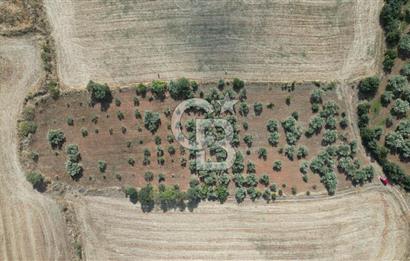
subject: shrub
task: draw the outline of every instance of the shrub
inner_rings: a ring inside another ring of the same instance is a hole
[[[398,45],[398,49],[401,55],[406,56],[406,57],[410,55],[410,35],[406,34],[400,40]]]
[[[89,93],[90,91],[91,96],[91,100],[94,102],[107,102],[111,100],[112,98],[111,90],[107,84],[102,84],[96,83],[92,81],[88,81],[90,82],[87,85],[87,89]]]
[[[398,125],[396,129],[396,132],[400,134],[404,138],[410,138],[410,119],[406,119],[408,120],[401,120]]]
[[[80,159],[80,154],[79,150],[78,145],[74,144],[69,144],[66,149],[66,152],[70,161],[74,162],[78,162]]]
[[[125,189],[125,193],[126,197],[128,197],[133,204],[136,204],[138,201],[138,194],[137,190],[133,187],[128,187]]]
[[[31,158],[34,162],[38,162],[39,158],[39,154],[38,153],[33,151],[30,156]]]
[[[216,190],[216,194],[218,199],[220,203],[224,203],[227,199],[229,197],[229,193],[227,188],[224,186],[219,185],[221,186],[217,186]]]
[[[307,136],[311,136],[314,134],[318,135],[320,133],[323,126],[325,122],[322,117],[318,116],[314,116],[314,117],[310,119],[309,125],[307,130],[306,133]]]
[[[256,102],[254,105],[254,111],[256,116],[258,116],[262,113],[263,109],[263,107],[262,103]]]
[[[400,11],[402,2],[393,0],[389,1],[384,5],[380,14],[380,20],[383,27],[386,32],[392,31],[398,26],[397,24],[400,17],[401,9]]]
[[[347,128],[349,124],[349,122],[347,118],[348,117],[342,117],[342,118],[339,123],[340,127],[343,129]]]
[[[333,101],[328,101],[323,105],[323,109],[320,114],[321,117],[326,118],[337,115],[338,114],[339,106]]]
[[[124,112],[118,111],[116,113],[117,117],[120,121],[124,119],[125,117],[123,113]]]
[[[410,75],[410,62],[407,62],[400,71],[400,74],[408,79],[409,79]]]
[[[332,130],[336,129],[336,121],[334,117],[332,116],[331,116],[326,119],[325,128],[328,129],[332,129]]]
[[[95,124],[99,123],[98,122],[98,116],[97,115],[93,115],[91,121]]]
[[[294,158],[295,150],[295,146],[291,145],[292,146],[286,146],[284,150],[285,157],[286,155],[290,161],[291,159],[293,162]]]
[[[311,92],[310,99],[311,104],[318,104],[322,103],[322,97],[323,91],[320,89],[315,89]]]
[[[161,138],[159,136],[155,136],[154,140],[156,145],[160,145],[161,143]]]
[[[160,117],[159,113],[155,112],[147,111],[144,114],[144,125],[146,129],[153,133],[155,133],[158,129],[161,123]]]
[[[61,147],[65,141],[65,136],[63,132],[61,130],[57,129],[58,130],[51,130],[49,131],[47,136],[49,143],[52,147],[53,148],[61,148]]]
[[[358,184],[362,185],[363,184],[367,181],[369,181],[369,182],[373,179],[374,175],[374,170],[372,166],[368,166],[356,172],[352,180],[352,181],[354,185]]]
[[[242,89],[239,93],[239,96],[238,97],[240,101],[243,101],[247,99],[247,93],[246,89]]]
[[[322,151],[311,161],[310,166],[310,170],[311,168],[312,172],[318,174],[322,176],[323,175],[328,171],[330,171],[332,170],[334,166],[334,162],[331,155],[326,151]]]
[[[291,104],[291,97],[289,96],[287,96],[285,102],[288,106]]]
[[[282,167],[282,162],[279,160],[278,160],[274,162],[273,165],[273,170],[278,172],[281,171]]]
[[[190,81],[185,78],[181,78],[175,81],[171,81],[169,84],[169,91],[172,98],[176,100],[182,100],[192,98],[193,96],[191,85]]]
[[[175,148],[173,146],[169,146],[167,150],[170,155],[174,155],[176,152]]]
[[[247,167],[247,173],[254,173],[252,174],[256,173],[256,167],[254,163],[252,162],[248,162]]]
[[[83,170],[82,165],[76,162],[75,162],[68,160],[66,163],[66,170],[69,175],[73,178],[75,178],[81,175]]]
[[[320,109],[320,108],[319,104],[312,104],[312,105],[311,109],[313,113],[317,113]]]
[[[309,166],[309,162],[307,161],[302,161],[302,162],[299,169],[302,174],[307,174],[308,172]]]
[[[142,118],[141,114],[137,108],[134,112],[134,115],[136,119],[141,119]]]
[[[404,141],[403,136],[396,132],[391,132],[387,134],[385,138],[385,146],[395,153],[400,151],[404,145],[405,143],[405,139]]]
[[[237,92],[238,92],[245,86],[244,81],[241,80],[237,78],[234,78],[233,83],[233,89]]]
[[[348,145],[341,145],[337,147],[337,149],[336,153],[339,158],[345,158],[350,156],[354,156],[352,154],[351,147]]]
[[[382,105],[386,107],[389,105],[394,98],[394,96],[392,92],[390,91],[385,91],[381,96],[380,100]]]
[[[129,165],[134,166],[135,164],[135,160],[132,158],[128,158],[127,162],[128,162]]]
[[[191,81],[191,85],[192,89],[193,92],[197,92],[197,91],[199,87],[197,82],[195,81]]]
[[[244,169],[243,158],[242,154],[240,152],[236,152],[235,159],[232,167],[232,171],[234,174],[239,173],[243,173]]]
[[[297,112],[292,112],[291,116],[296,120],[300,119],[299,118],[299,113]]]
[[[47,85],[47,90],[49,94],[50,94],[53,99],[58,99],[60,95],[60,90],[57,82],[53,81],[50,81]]]
[[[298,159],[305,158],[307,155],[308,157],[309,151],[307,147],[302,145],[302,146],[299,147],[297,151],[297,155]]]
[[[282,121],[282,127],[284,128],[286,136],[287,143],[290,145],[294,145],[300,138],[302,133],[301,128],[301,127],[297,125],[297,123],[296,119],[292,117],[288,117],[286,120]]]
[[[153,80],[151,86],[151,92],[156,99],[161,100],[165,99],[165,94],[167,86],[165,82],[163,81],[157,80]]]
[[[323,183],[329,194],[330,195],[334,195],[336,190],[337,180],[335,173],[332,171],[328,171],[322,176],[321,177],[321,182]]]
[[[141,204],[142,210],[145,212],[151,211],[154,206],[155,203],[154,198],[154,192],[153,188],[151,184],[148,184],[140,190],[139,195],[139,200]]]
[[[244,139],[243,139],[245,143],[248,147],[251,147],[253,142],[253,137],[250,135],[245,135]]]
[[[392,92],[394,96],[394,98],[398,98],[403,94],[404,90],[408,88],[408,82],[406,77],[399,75],[395,75],[390,78],[386,87],[386,90]]]
[[[241,116],[246,117],[247,117],[247,116],[249,112],[249,107],[247,103],[245,102],[241,102],[240,104],[239,111],[241,115]]]
[[[259,198],[260,198],[261,194],[261,192],[255,188],[253,187],[251,187],[247,189],[247,193],[252,201],[254,201]]]
[[[212,101],[216,101],[221,99],[221,98],[217,89],[213,88],[212,88],[209,93],[208,92],[205,98],[207,101],[211,103]]]
[[[29,136],[29,134],[33,134],[35,133],[37,129],[37,125],[32,121],[20,121],[18,127],[18,133],[20,136],[25,137]]]
[[[275,120],[269,120],[266,127],[268,128],[266,129],[270,132],[274,132],[278,131],[278,122]]]
[[[388,50],[387,50],[384,56],[383,67],[384,71],[388,72],[392,71],[391,70],[394,65],[394,60],[397,58],[397,54],[396,50],[390,49]]]
[[[148,90],[147,86],[141,83],[135,88],[136,90],[136,94],[142,96],[140,97],[145,97]]]
[[[88,132],[87,128],[81,128],[81,133],[83,137],[87,137],[88,136]]]
[[[408,102],[401,99],[397,99],[394,104],[391,110],[391,114],[396,116],[399,117],[404,117],[409,109],[410,107],[409,103]]]
[[[246,190],[243,188],[240,187],[236,189],[235,196],[237,202],[239,203],[243,202],[246,196]]]
[[[260,148],[258,151],[258,158],[261,159],[262,159],[266,160],[267,158],[267,150],[264,148]]]
[[[164,179],[166,179],[164,174],[162,173],[161,172],[158,176],[158,182],[162,182],[166,180]]]
[[[135,96],[134,98],[133,96],[133,100],[134,106],[139,106],[140,104],[138,97]]]
[[[107,163],[105,161],[101,160],[99,160],[98,163],[98,168],[101,173],[104,173],[105,172],[107,167]]]
[[[117,107],[121,106],[121,100],[119,98],[115,98],[114,101],[114,102]]]
[[[33,188],[38,190],[42,190],[44,185],[44,178],[40,173],[36,172],[30,172],[26,174],[26,180],[32,184]]]
[[[270,180],[269,176],[265,174],[266,175],[262,175],[262,176],[259,180],[260,183],[265,186],[269,186],[270,182]]]
[[[269,109],[273,110],[273,109],[275,106],[276,105],[272,102],[270,102],[266,107]]]
[[[397,29],[394,30],[387,33],[385,39],[386,37],[386,43],[387,43],[389,47],[393,47],[399,43],[401,37],[400,33],[401,32]]]
[[[218,82],[218,85],[217,86],[219,90],[223,90],[223,89],[225,85],[225,81],[222,79],[221,78]]]
[[[379,78],[376,76],[372,76],[374,77],[370,77],[366,78],[360,82],[359,86],[359,90],[360,94],[366,97],[371,96],[372,96],[377,92],[380,82]]]
[[[161,157],[165,154],[164,153],[163,149],[159,146],[157,146],[157,157]]]
[[[154,175],[152,172],[148,171],[149,172],[145,172],[144,177],[144,178],[146,182],[150,182],[153,181]]]
[[[35,117],[35,110],[33,106],[25,106],[22,113],[22,118],[26,121],[33,121]]]
[[[329,145],[335,143],[337,139],[337,131],[335,130],[326,130],[323,136],[322,144],[323,143],[325,145]]]

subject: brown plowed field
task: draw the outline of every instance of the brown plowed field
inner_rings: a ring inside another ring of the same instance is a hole
[[[67,87],[82,87],[91,79],[114,84],[149,81],[158,77],[167,80],[183,76],[188,78],[206,81],[226,77],[231,78],[238,77],[248,81],[281,81],[316,80],[329,81],[341,79],[359,78],[376,72],[381,40],[381,32],[378,22],[378,14],[383,4],[383,0],[374,0],[370,3],[366,0],[271,0],[267,1],[233,0],[217,0],[201,1],[179,0],[138,1],[130,0],[117,1],[107,0],[67,0],[61,1],[45,0],[46,9],[53,28],[53,35],[56,39],[60,78]]]
[[[393,192],[382,187],[372,186],[355,192],[347,192],[331,198],[327,197],[304,201],[277,202],[273,205],[257,204],[249,202],[239,206],[235,203],[229,201],[223,205],[205,203],[192,213],[170,212],[165,213],[159,212],[145,214],[138,208],[118,199],[98,197],[87,197],[79,204],[77,212],[83,221],[82,227],[85,239],[85,256],[87,260],[147,260],[151,259],[172,260],[190,259],[195,260],[294,260],[306,259],[317,260],[404,260],[409,243],[408,239],[409,229],[403,209]]]
[[[52,179],[80,185],[97,188],[115,186],[131,186],[141,187],[145,185],[144,172],[153,171],[156,181],[160,172],[165,175],[167,184],[177,184],[184,190],[188,188],[191,177],[189,167],[189,151],[181,155],[179,142],[168,143],[166,137],[173,132],[166,127],[172,122],[162,113],[169,108],[172,112],[179,103],[168,96],[163,102],[157,100],[149,101],[149,95],[145,98],[139,97],[139,107],[134,106],[133,99],[136,95],[133,88],[114,91],[113,97],[121,101],[121,106],[116,106],[113,101],[107,111],[101,111],[100,105],[89,107],[89,92],[68,92],[57,100],[50,98],[38,103],[35,122],[39,128],[32,138],[30,149],[39,154],[39,159],[36,163],[29,157],[26,162],[27,169],[38,171]],[[325,127],[320,134],[308,138],[303,134],[296,147],[304,145],[309,149],[309,155],[304,159],[289,160],[285,155],[279,153],[279,148],[286,148],[285,133],[280,123],[294,112],[298,112],[299,116],[298,124],[306,131],[310,118],[318,114],[312,113],[309,99],[312,90],[318,88],[312,84],[298,85],[292,93],[281,89],[282,84],[250,84],[246,87],[247,93],[247,103],[250,108],[249,116],[245,117],[239,115],[239,103],[235,105],[240,144],[238,149],[244,157],[244,163],[253,162],[256,166],[256,173],[259,178],[264,174],[270,175],[270,180],[280,186],[285,183],[287,188],[281,188],[285,194],[291,195],[291,188],[295,187],[298,193],[303,194],[308,191],[313,192],[321,191],[325,189],[320,183],[320,177],[308,171],[308,182],[303,182],[299,167],[304,160],[311,160],[326,148],[321,143]],[[65,147],[69,144],[78,144],[81,155],[81,163],[85,170],[79,181],[75,181],[66,173],[65,164],[67,158]],[[347,104],[333,91],[328,91],[323,94],[324,103],[334,100],[339,106],[339,116],[335,117],[338,127],[337,131],[346,137],[348,143],[359,139],[352,133],[352,121],[346,129],[339,128],[340,114],[349,110]],[[159,112],[161,116],[161,125],[157,133],[152,134],[144,128],[143,117],[145,111]],[[52,129],[61,129],[66,136],[66,143],[61,150],[53,150],[47,141],[47,132]],[[276,120],[279,124],[280,142],[275,148],[268,143],[269,134],[266,125],[269,120]],[[165,165],[157,164],[156,146],[153,138],[157,136],[161,137],[162,141],[160,146],[165,152]],[[343,174],[339,172],[337,189],[341,189],[351,186],[351,182]],[[146,166],[142,164],[146,147],[151,151],[151,164]],[[263,103],[263,110],[260,116],[255,115],[253,105],[257,102]],[[201,85],[197,93],[202,91],[206,94],[217,85],[214,84]],[[103,173],[98,172],[98,160],[107,161],[107,170]],[[252,147],[248,148],[242,139],[247,135],[251,135],[254,139]],[[267,160],[258,159],[258,151],[261,147],[267,149]],[[272,169],[275,160],[282,161],[282,171],[277,172]],[[357,157],[364,166],[370,162],[360,152]],[[177,152],[171,156],[167,151],[168,146],[173,146]],[[187,167],[181,167],[180,162],[181,157],[188,160]],[[120,121],[115,114],[120,110],[126,118]],[[133,114],[136,109],[142,114],[142,119],[136,119]],[[74,126],[69,126],[66,121],[70,116],[74,121]],[[81,131],[85,127],[88,131],[88,136],[83,138]],[[134,167],[127,162],[129,158],[136,159]],[[243,121],[249,123],[249,129],[245,130],[242,125]],[[265,107],[271,102],[276,105],[272,110]],[[289,107],[285,102],[288,96],[292,98]],[[94,116],[99,117],[96,124],[91,121]],[[126,133],[122,133],[121,127],[126,127]],[[335,144],[339,145],[345,143],[340,140]],[[245,154],[249,148],[251,155]],[[108,133],[111,127],[114,134]],[[227,85],[224,90],[231,89]],[[130,148],[126,143],[131,142]],[[181,122],[185,125],[186,119]]]

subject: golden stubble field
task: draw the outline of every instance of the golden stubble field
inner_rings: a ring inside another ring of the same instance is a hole
[[[58,1],[44,0],[48,15],[53,28],[53,35],[56,40],[59,66],[58,71],[62,82],[69,87],[82,87],[91,79],[114,84],[147,81],[158,78],[168,80],[183,76],[188,78],[205,81],[227,77],[231,78],[238,77],[248,81],[327,81],[358,78],[374,73],[377,68],[376,60],[379,55],[382,38],[381,30],[378,24],[378,14],[383,4],[383,0],[375,0],[370,3],[366,0],[299,0],[295,1],[279,0],[260,1],[248,0],[220,0],[200,1],[178,0],[138,1],[128,0],[120,1],[98,0],[89,1],[73,0]]]

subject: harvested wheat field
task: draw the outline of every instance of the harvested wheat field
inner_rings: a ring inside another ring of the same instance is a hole
[[[19,163],[17,147],[17,118],[25,97],[30,89],[39,83],[40,78],[44,75],[41,68],[40,54],[36,39],[30,38],[22,38],[14,39],[0,38],[0,144],[0,231],[0,260],[70,260],[70,248],[67,248],[67,240],[65,234],[65,224],[57,204],[45,196],[35,192],[25,179]]]
[[[205,204],[192,213],[175,212],[143,214],[138,207],[133,207],[122,200],[99,197],[85,197],[78,206],[78,213],[83,221],[82,228],[84,239],[84,255],[87,260],[130,260],[153,259],[180,260],[184,259],[241,260],[291,260],[300,259],[341,260],[393,260],[405,259],[409,229],[402,206],[392,191],[373,186],[361,191],[343,193],[336,197],[293,202],[279,202],[274,205],[255,204],[250,202],[240,206],[235,203],[228,202],[223,205]]]
[[[327,81],[357,78],[375,73],[377,66],[376,61],[380,51],[381,33],[378,23],[378,16],[383,0],[374,0],[371,4],[366,0],[299,0],[295,1],[275,0],[266,1],[232,0],[191,1],[187,0],[134,1],[130,0],[120,1],[95,0],[91,1],[71,0],[59,1],[45,0],[46,9],[53,28],[53,35],[56,41],[59,67],[58,72],[62,82],[67,87],[83,87],[91,78],[111,84],[121,84],[133,82],[148,81],[159,78],[166,80],[177,78],[182,76],[198,80],[207,81],[227,77],[238,77],[248,81],[311,81],[318,80]]]

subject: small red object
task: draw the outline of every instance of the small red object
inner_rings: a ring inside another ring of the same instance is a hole
[[[379,176],[380,181],[386,186],[386,185],[390,184],[390,183],[386,177],[383,177]]]

